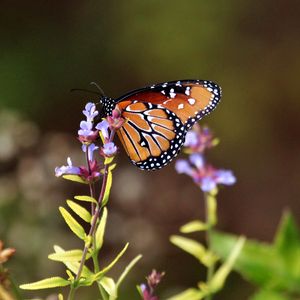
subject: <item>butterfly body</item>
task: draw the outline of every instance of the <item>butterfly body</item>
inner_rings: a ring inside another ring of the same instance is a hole
[[[132,91],[116,99],[104,97],[100,101],[103,106],[104,115],[111,115],[113,109],[118,109],[123,117],[126,121],[117,133],[132,163],[141,169],[146,170],[154,170],[159,169],[168,164],[178,153],[184,142],[186,133],[194,123],[213,110],[219,102],[221,97],[221,90],[219,86],[211,81],[201,80],[179,80],[153,85]]]

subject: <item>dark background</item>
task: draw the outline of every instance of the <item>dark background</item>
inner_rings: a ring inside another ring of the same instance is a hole
[[[300,46],[299,1],[249,1],[226,0],[220,1],[139,1],[122,1],[13,1],[1,2],[0,23],[1,48],[0,59],[0,237],[7,245],[17,248],[17,254],[10,267],[19,283],[37,280],[52,275],[64,275],[59,264],[47,261],[47,255],[52,252],[52,245],[56,243],[66,248],[81,247],[66,229],[56,209],[67,197],[86,192],[75,184],[56,179],[53,174],[54,167],[65,163],[66,157],[71,156],[76,164],[81,164],[80,146],[76,139],[82,108],[88,100],[99,101],[92,95],[83,92],[69,93],[70,88],[88,88],[91,81],[99,83],[108,96],[117,97],[131,89],[158,82],[189,78],[214,80],[222,86],[223,92],[222,102],[214,113],[199,123],[209,125],[221,141],[220,145],[209,153],[209,159],[215,166],[232,169],[237,177],[237,185],[221,190],[218,201],[220,229],[264,241],[271,242],[283,210],[289,207],[299,221],[300,144],[299,133],[300,102],[299,97]],[[144,277],[153,267],[167,272],[160,290],[162,298],[204,280],[204,271],[195,260],[170,244],[168,240],[170,235],[178,232],[179,226],[195,218],[204,218],[202,194],[189,178],[175,174],[174,163],[160,171],[145,173],[132,166],[121,148],[109,206],[109,218],[103,257],[105,263],[120,250],[127,240],[131,244],[124,263],[140,252],[145,256],[123,286],[121,299],[138,299],[134,285],[144,281]],[[216,299],[246,299],[254,290],[238,276],[232,275],[224,291]],[[25,294],[28,295],[49,295],[50,291]],[[115,278],[121,269],[117,267],[111,274]],[[84,299],[95,299],[91,290],[90,298],[86,295]]]

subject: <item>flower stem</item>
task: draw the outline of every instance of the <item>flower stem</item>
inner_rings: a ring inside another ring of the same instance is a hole
[[[214,196],[210,195],[209,193],[205,193],[205,198],[206,218],[206,222],[208,225],[208,227],[206,231],[206,236],[207,248],[210,253],[212,252],[211,237],[213,226],[215,225],[216,221],[216,211],[215,206],[216,204]],[[212,262],[208,267],[207,272],[207,276],[206,281],[208,285],[213,276],[215,269],[215,262]],[[206,296],[205,300],[209,300],[213,299],[213,295],[214,294],[210,293]]]
[[[101,205],[104,195],[106,189],[107,179],[108,169],[109,165],[105,165],[103,177],[101,190],[98,201],[98,205],[92,218],[92,222],[88,236],[94,236],[95,230],[96,230],[96,226],[100,213],[101,209]],[[80,265],[76,276],[75,281],[79,280],[85,263],[88,250],[90,246],[88,243],[87,245],[85,245],[80,263]],[[75,288],[71,288],[68,298],[68,300],[72,300],[74,297],[75,292]]]
[[[101,206],[105,193],[107,182],[109,168],[109,164],[104,165],[104,172],[103,176],[101,189],[98,200],[98,204],[93,213],[91,226],[88,235],[90,237],[94,237],[97,226],[97,221],[98,221],[101,210]],[[87,254],[91,244],[87,243],[86,242],[83,252],[79,267],[77,274],[75,278],[75,282],[78,282],[80,278],[86,259]],[[73,300],[75,295],[76,287],[72,286],[71,287],[68,297],[68,300]],[[98,259],[94,254],[93,259],[95,270],[99,269],[98,264]],[[114,136],[115,132],[116,131],[112,130],[110,136],[109,141],[112,141]],[[92,187],[92,186],[90,186],[90,191],[92,197],[94,193]],[[88,164],[89,166],[89,161]]]

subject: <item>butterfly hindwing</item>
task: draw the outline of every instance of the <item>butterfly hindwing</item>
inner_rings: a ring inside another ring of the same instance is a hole
[[[184,141],[186,132],[194,123],[213,110],[219,102],[221,95],[221,90],[218,85],[210,81],[192,80],[183,80],[157,84],[133,91],[115,100],[117,106],[122,113],[122,117],[127,120],[117,133],[132,162],[140,168],[149,170],[158,169],[167,164],[177,155]]]
[[[172,158],[177,155],[184,140],[185,132],[186,131],[180,119],[172,112],[167,109],[161,108],[154,104],[137,102],[128,104],[123,110],[122,114],[126,121],[124,125],[117,132],[120,139],[128,155],[133,163],[140,168],[148,170],[158,169],[169,163]]]

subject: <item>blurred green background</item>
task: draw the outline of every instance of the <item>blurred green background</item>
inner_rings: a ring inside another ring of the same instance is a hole
[[[129,1],[2,1],[0,16],[1,49],[0,57],[0,238],[9,246],[17,248],[17,254],[9,266],[19,283],[33,281],[45,277],[62,273],[61,265],[48,262],[47,257],[55,242],[68,249],[80,245],[70,235],[58,214],[57,207],[64,204],[64,199],[85,192],[82,187],[54,178],[54,167],[65,163],[66,157],[71,156],[77,165],[82,161],[76,136],[83,106],[89,100],[98,101],[93,95],[81,92],[70,93],[70,88],[88,88],[91,81],[99,83],[108,96],[117,97],[132,89],[158,82],[189,78],[214,80],[222,86],[223,92],[222,102],[215,112],[200,122],[210,126],[222,142],[208,157],[215,166],[233,169],[238,179],[237,185],[221,190],[219,197],[219,229],[265,241],[271,241],[283,209],[289,207],[300,220],[299,187],[300,146],[299,131],[300,103],[299,98],[300,44],[299,1],[286,0],[239,1],[235,0],[211,1],[198,0],[178,1]],[[126,240],[130,242],[130,248],[123,263],[138,253],[143,253],[145,257],[126,282],[121,300],[138,299],[134,284],[142,282],[153,267],[167,272],[160,289],[162,298],[197,283],[204,275],[204,270],[200,270],[196,261],[169,243],[168,236],[177,233],[179,226],[192,219],[204,216],[202,194],[189,178],[175,174],[174,163],[158,172],[143,173],[132,165],[121,150],[109,207],[110,212],[103,258],[106,262],[121,249]],[[215,299],[245,299],[253,292],[253,288],[236,275],[232,275],[225,290]],[[26,293],[26,297],[48,295],[51,291]],[[94,299],[91,293],[83,299]],[[111,275],[118,274],[118,267]]]

